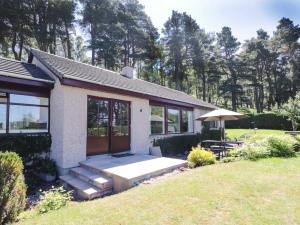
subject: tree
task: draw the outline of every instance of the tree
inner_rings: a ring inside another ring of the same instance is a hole
[[[294,98],[292,97],[289,98],[288,102],[283,105],[280,111],[281,113],[282,114],[288,117],[292,124],[293,130],[294,132],[299,127],[300,121],[300,92],[298,92]]]
[[[235,54],[239,48],[240,44],[234,36],[232,35],[231,28],[227,27],[223,27],[221,32],[217,34],[217,43],[220,50],[220,56],[223,63],[221,64],[222,72],[226,77],[226,79],[223,84],[223,91],[224,93],[228,92],[231,93],[231,98],[232,110],[237,110],[237,103],[238,93],[241,88],[238,84],[238,80],[240,75],[239,71],[241,63],[237,59]]]

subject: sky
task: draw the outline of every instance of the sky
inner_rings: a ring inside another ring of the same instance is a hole
[[[139,2],[145,6],[145,12],[151,17],[153,24],[159,29],[160,33],[163,25],[171,15],[172,11],[186,12],[196,20],[200,27],[205,29],[208,32],[219,32],[223,26],[228,26],[232,28],[233,35],[241,42],[256,36],[256,31],[261,28],[267,31],[270,36],[276,28],[278,21],[283,17],[287,17],[294,21],[295,24],[300,24],[300,0],[139,0]]]

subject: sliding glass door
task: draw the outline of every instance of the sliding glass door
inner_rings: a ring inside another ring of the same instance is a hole
[[[115,153],[130,150],[130,103],[128,102],[118,100],[108,99],[93,97],[88,97],[87,139],[87,155],[94,155],[108,153]]]

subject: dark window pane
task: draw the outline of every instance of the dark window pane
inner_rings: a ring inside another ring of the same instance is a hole
[[[129,107],[128,103],[120,102],[114,102],[113,109],[112,131],[112,135],[115,136],[128,136],[129,134]]]
[[[49,105],[49,99],[44,97],[29,96],[25,95],[21,95],[11,94],[10,97],[10,101],[11,103],[28,104],[38,105],[42,105],[46,106]]]
[[[0,92],[0,103],[6,103],[7,101],[7,94],[5,93]]]
[[[164,132],[164,125],[165,121],[164,114],[164,107],[156,106],[151,106],[151,116],[150,120],[151,130],[151,134],[163,134]]]
[[[182,110],[182,132],[193,132],[193,112],[191,111]]]
[[[6,131],[6,115],[7,109],[6,104],[0,104],[0,133],[5,133]]]
[[[108,129],[109,123],[108,119],[109,115],[109,103],[107,100],[103,100],[99,99],[89,98],[88,103],[88,136],[108,136]]]
[[[48,108],[46,107],[27,106],[11,105],[10,107],[10,111],[9,132],[12,133],[27,133],[44,132],[48,132]]]
[[[168,116],[168,133],[180,133],[180,111],[176,109],[169,109],[167,110]]]

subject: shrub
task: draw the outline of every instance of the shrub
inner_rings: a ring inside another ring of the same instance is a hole
[[[256,146],[247,145],[244,149],[243,158],[246,159],[250,160],[255,161],[259,159],[266,158],[270,157],[270,153],[266,147],[264,146]]]
[[[273,157],[295,157],[296,155],[296,154],[293,148],[293,145],[288,139],[276,137],[270,137],[268,140],[268,150],[270,151],[270,155]]]
[[[67,204],[68,202],[72,200],[71,192],[65,191],[63,187],[60,187],[56,188],[52,187],[50,190],[42,192],[39,203],[38,204],[38,209],[39,213],[46,213],[53,210],[57,210],[61,208]]]
[[[198,145],[197,144],[201,141],[201,136],[200,134],[197,134],[193,135],[181,135],[163,138],[154,140],[153,146],[160,146],[162,153],[163,156],[165,156],[177,154],[182,154],[189,150],[193,147]]]
[[[211,152],[204,149],[200,147],[193,147],[191,152],[189,153],[188,158],[188,162],[191,168],[192,167],[205,166],[205,165],[214,164],[216,160],[215,155]]]
[[[23,170],[23,166],[21,158],[15,153],[11,152],[0,152],[0,224],[4,224],[12,222],[16,219],[19,214],[25,207],[26,187],[24,181]]]
[[[240,160],[240,158],[227,156],[228,157],[224,157],[221,161],[222,163],[226,163],[233,162]]]
[[[29,162],[40,156],[41,154],[46,153],[46,154],[50,152],[51,142],[51,136],[48,134],[12,134],[10,135],[0,136],[0,152],[8,150],[16,152],[22,159],[25,165]]]
[[[36,160],[35,165],[34,163],[33,167],[37,172],[42,173],[49,174],[55,176],[56,174],[56,164],[54,160],[48,158],[42,159],[44,158],[39,158],[41,159]]]

